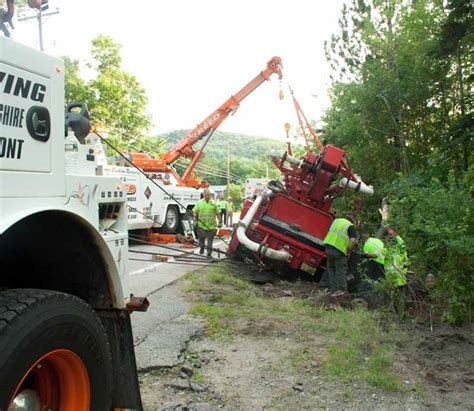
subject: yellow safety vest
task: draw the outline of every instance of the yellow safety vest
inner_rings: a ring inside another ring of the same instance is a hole
[[[373,260],[383,265],[385,260],[384,253],[384,244],[380,239],[376,238],[369,238],[364,244],[363,248],[363,252],[367,254],[375,254],[378,256],[375,258],[373,258]]]
[[[385,252],[385,271],[386,277],[396,288],[407,284],[406,274],[408,270],[407,269],[408,258],[407,256],[405,243],[401,237],[397,236],[389,247],[388,246]]]
[[[354,225],[350,221],[344,218],[338,218],[333,221],[330,227],[328,232],[323,242],[325,244],[330,245],[342,252],[343,254],[348,255],[349,242],[349,238],[348,231],[349,227]]]

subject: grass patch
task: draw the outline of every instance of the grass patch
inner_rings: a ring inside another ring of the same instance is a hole
[[[207,382],[207,380],[203,374],[196,372],[195,372],[192,377],[192,380],[197,383],[202,384],[206,384]]]
[[[206,326],[207,334],[211,339],[221,339],[231,341],[234,337],[234,328],[225,320],[228,318],[239,316],[239,310],[235,308],[220,306],[212,304],[200,303],[191,308],[188,314],[197,315],[206,318],[207,322]]]
[[[306,368],[311,367],[319,362],[319,359],[316,351],[310,348],[306,347],[302,347],[293,351],[290,356],[290,361],[291,365],[295,368]]]
[[[386,390],[396,391],[401,389],[399,381],[399,377],[392,369],[394,361],[392,352],[393,348],[392,346],[385,344],[383,346],[377,347],[368,359],[364,375],[364,379],[371,385],[382,388]]]
[[[207,280],[212,283],[221,285],[225,285],[233,287],[238,290],[245,290],[250,288],[251,284],[247,281],[241,278],[229,274],[224,268],[217,267],[207,275]]]
[[[322,369],[325,373],[331,376],[336,377],[344,382],[348,382],[360,379],[360,370],[357,368],[360,360],[361,354],[358,350],[353,347],[343,347],[336,345],[330,345],[328,348],[326,357],[323,362]]]
[[[183,282],[183,289],[189,292],[197,292],[193,296],[194,305],[188,313],[206,318],[208,337],[215,339],[232,340],[238,332],[244,329],[246,334],[263,335],[270,337],[274,335],[279,336],[281,331],[285,331],[285,335],[289,336],[287,360],[291,368],[296,372],[301,373],[311,369],[319,370],[329,378],[333,378],[345,383],[354,382],[363,382],[387,390],[400,390],[400,378],[393,368],[395,345],[401,340],[395,329],[389,332],[383,330],[375,313],[360,307],[352,310],[340,309],[333,311],[328,311],[315,306],[310,300],[289,296],[280,298],[264,293],[261,288],[236,275],[237,269],[227,267],[216,266],[185,275]],[[292,286],[285,283],[285,289]]]
[[[343,344],[332,344],[328,347],[327,354],[322,364],[322,369],[324,373],[330,377],[336,378],[346,383],[357,381],[364,381],[370,385],[391,391],[396,391],[401,389],[399,381],[400,377],[393,369],[393,346],[387,344],[377,345],[377,342],[369,335],[366,340],[371,339],[370,344],[376,347],[367,355],[368,345],[364,349],[360,346],[351,343],[349,340]]]

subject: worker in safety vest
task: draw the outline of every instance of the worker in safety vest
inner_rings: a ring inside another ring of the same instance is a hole
[[[227,204],[227,225],[228,227],[232,227],[233,223],[233,213],[234,209],[232,199],[232,197],[228,197]]]
[[[371,237],[367,234],[360,236],[363,243],[363,256],[369,260],[365,264],[366,272],[367,276],[373,281],[377,281],[385,276],[384,270],[385,254],[385,249],[383,241],[375,237]]]
[[[197,221],[197,233],[199,240],[200,254],[204,253],[206,239],[207,241],[207,256],[211,256],[212,252],[213,239],[216,233],[217,224],[216,223],[216,218],[219,222],[219,226],[221,223],[221,217],[219,207],[211,198],[211,194],[209,189],[205,189],[203,193],[203,198],[197,202],[193,209],[193,214]]]
[[[323,242],[326,248],[327,264],[327,278],[330,292],[341,291],[347,291],[347,282],[348,258],[357,241],[357,233],[355,225],[357,221],[354,215],[350,215],[346,218],[336,218],[331,225],[327,234]]]
[[[385,274],[387,279],[397,288],[407,284],[406,273],[407,275],[408,258],[405,243],[398,233],[397,229],[393,227],[388,227],[388,234],[389,240],[385,252]]]
[[[224,200],[224,198],[220,197],[217,204],[218,204],[219,210],[220,210],[221,220],[224,223],[222,224],[226,224],[227,216],[227,201]]]

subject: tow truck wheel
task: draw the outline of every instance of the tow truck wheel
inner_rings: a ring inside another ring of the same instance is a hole
[[[161,232],[164,233],[169,234],[173,234],[177,231],[179,223],[179,210],[177,206],[172,206],[167,207],[167,210],[164,223],[162,227],[161,228]]]
[[[41,410],[45,409],[58,410],[109,410],[111,398],[111,359],[110,349],[105,331],[93,309],[82,300],[72,295],[44,290],[30,289],[15,289],[0,292],[0,388],[0,409],[9,410]]]

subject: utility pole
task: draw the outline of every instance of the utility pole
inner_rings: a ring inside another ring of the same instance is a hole
[[[230,144],[228,141],[227,146],[227,197],[230,197]]]
[[[57,14],[60,12],[59,9],[43,12],[48,9],[47,4],[35,8],[35,15],[25,16],[18,17],[17,21],[23,21],[30,20],[36,18],[38,22],[39,39],[40,49],[42,52],[44,49],[42,23],[42,18],[45,17]]]

